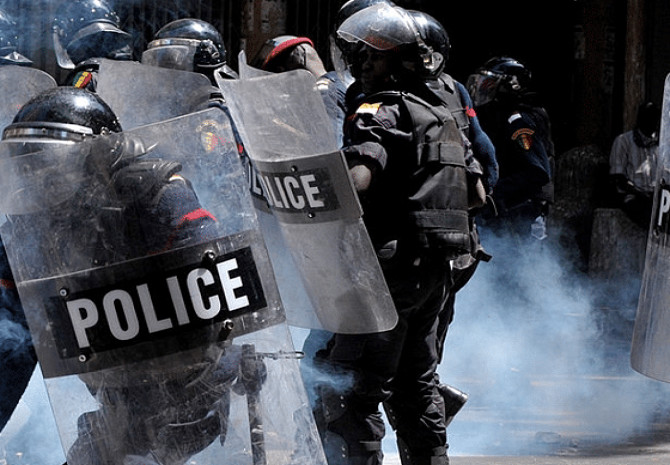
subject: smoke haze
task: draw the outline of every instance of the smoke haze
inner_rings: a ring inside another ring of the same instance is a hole
[[[578,271],[565,257],[565,251],[546,244],[541,248],[523,247],[499,237],[484,234],[482,241],[494,258],[490,263],[481,263],[473,278],[457,296],[455,318],[446,341],[444,360],[439,369],[443,382],[454,385],[470,395],[469,401],[450,426],[450,453],[454,455],[503,455],[555,453],[588,453],[588,448],[620,443],[635,434],[645,431],[656,418],[668,414],[667,402],[670,386],[644,377],[629,368],[630,338],[636,310],[639,277],[631,276],[620,282],[599,282]]]

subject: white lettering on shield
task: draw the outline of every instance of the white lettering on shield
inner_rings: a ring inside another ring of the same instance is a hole
[[[667,189],[663,188],[661,191],[659,210],[657,221],[657,227],[661,227],[663,223],[664,216],[670,211],[670,193]]]
[[[177,276],[166,277],[165,283],[169,291],[171,307],[168,314],[162,318],[158,317],[154,304],[155,299],[150,285],[143,283],[135,286],[132,290],[114,289],[105,293],[100,302],[96,302],[86,297],[66,302],[67,308],[79,349],[87,348],[91,346],[87,331],[99,324],[106,324],[110,334],[119,341],[127,341],[139,337],[143,323],[150,333],[157,333],[189,324],[192,318],[187,311],[187,300],[194,310],[195,316],[202,320],[212,320],[224,309],[230,312],[248,307],[250,302],[248,296],[238,294],[244,283],[240,276],[231,276],[231,272],[238,269],[238,262],[234,257],[216,264],[216,274],[205,268],[195,268],[186,275],[183,284]],[[216,283],[222,290],[221,294],[214,293],[204,294],[202,289],[211,289]],[[180,284],[184,285],[188,292],[186,296]],[[139,308],[133,303],[139,301]]]
[[[321,197],[321,191],[316,182],[316,177],[312,174],[298,175],[300,176],[286,175],[262,175],[260,179],[264,191],[268,193],[266,198],[271,207],[280,209],[299,210],[304,210],[305,208],[316,209],[322,208],[326,205]]]

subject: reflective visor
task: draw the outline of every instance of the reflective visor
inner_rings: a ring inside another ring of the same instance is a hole
[[[479,107],[493,101],[496,95],[498,88],[503,76],[489,71],[480,71],[479,73],[470,75],[467,81],[467,88],[473,100],[474,107]]]
[[[187,39],[161,39],[150,42],[147,50],[143,52],[141,62],[148,65],[171,69],[190,71],[194,71],[194,59],[196,51],[200,41]]]
[[[402,45],[417,43],[417,32],[412,25],[409,17],[401,10],[385,3],[380,3],[359,11],[343,22],[337,32],[338,36],[348,42],[362,42],[377,50],[383,51],[390,50]]]

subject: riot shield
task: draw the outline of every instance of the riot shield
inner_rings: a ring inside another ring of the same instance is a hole
[[[238,64],[240,79],[247,79],[252,78],[272,75],[273,73],[254,67],[248,64],[246,58],[246,54],[243,50],[238,55]]]
[[[645,262],[632,341],[631,360],[632,368],[649,377],[670,383],[670,289],[668,285],[670,278],[670,74],[665,81],[659,148],[659,160],[657,169],[656,184],[651,221],[647,242]]]
[[[213,86],[206,76],[193,72],[156,67],[137,62],[109,60],[101,60],[96,91],[114,111],[125,130],[188,114],[206,108]]]
[[[23,104],[39,93],[57,85],[56,81],[48,74],[38,69],[21,66],[9,65],[0,66],[0,89],[4,89],[2,101],[0,103],[0,131],[10,124],[16,114]]]
[[[26,209],[13,205],[7,225],[1,231],[20,294],[69,465],[172,465],[188,463],[283,464],[326,464],[306,396],[278,292],[228,118],[220,109],[211,109],[123,133],[94,137],[84,143],[46,145],[41,151],[17,154],[13,144],[0,142],[0,211],[7,213],[10,205],[26,202]],[[64,178],[70,186],[35,181],[49,164],[48,177]],[[9,181],[17,175],[32,179],[18,183]],[[27,187],[43,192],[27,195]]]
[[[301,70],[248,79],[219,81],[252,162],[255,176],[252,189],[257,195],[259,209],[268,208],[273,214],[263,231],[268,247],[276,240],[285,244],[281,249],[290,251],[290,258],[283,252],[274,255],[273,264],[278,268],[295,266],[318,319],[321,328],[337,333],[368,333],[391,329],[397,322],[396,311],[361,216],[362,212],[342,155],[338,148],[323,102],[315,86],[315,79],[309,72]],[[300,307],[296,308],[282,295],[291,325],[311,327]],[[282,273],[276,274],[282,292]],[[289,274],[289,288],[294,281]]]

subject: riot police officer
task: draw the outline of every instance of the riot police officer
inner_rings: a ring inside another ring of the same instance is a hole
[[[330,56],[333,69],[322,75],[317,82],[317,86],[323,98],[328,113],[333,123],[338,144],[342,145],[342,134],[345,116],[347,112],[346,107],[346,91],[353,80],[347,64],[347,55],[351,48],[348,43],[337,36],[336,31],[343,22],[352,15],[365,8],[380,3],[392,4],[391,0],[348,0],[338,9],[333,28],[333,32],[330,37]]]
[[[483,128],[490,137],[496,149],[496,155],[500,169],[500,178],[493,192],[493,208],[481,215],[487,228],[500,232],[510,233],[523,240],[533,238],[540,240],[546,239],[546,219],[550,205],[553,201],[553,168],[554,148],[548,115],[537,99],[537,93],[532,90],[531,72],[524,64],[514,58],[502,56],[489,59],[477,72],[469,77],[467,86]]]
[[[227,63],[227,52],[220,32],[211,24],[203,20],[191,18],[185,18],[170,22],[158,30],[142,55],[141,61],[146,64],[166,68],[197,72],[206,75],[214,85],[216,85],[215,74],[227,79],[235,79],[239,76]]]
[[[462,255],[452,262],[453,284],[444,309],[440,314],[437,335],[437,352],[441,362],[443,356],[445,339],[450,324],[453,320],[456,293],[463,288],[474,274],[480,261],[487,261],[491,258],[480,243],[478,230],[475,221],[475,214],[485,201],[484,196],[490,194],[497,181],[498,175],[498,167],[494,148],[488,136],[482,129],[466,88],[447,73],[446,68],[449,59],[451,46],[448,34],[442,24],[429,14],[411,9],[410,14],[422,39],[429,46],[439,53],[442,62],[426,76],[427,85],[436,93],[451,112],[468,144],[472,147],[474,158],[481,164],[482,176],[475,177],[483,182],[481,186],[472,186],[475,194],[471,202],[470,221],[472,244],[471,253]],[[438,390],[444,399],[445,419],[447,426],[469,397],[457,388],[440,382],[438,377]]]
[[[104,58],[123,61],[132,59],[131,35],[121,29],[119,16],[109,3],[104,0],[76,0],[62,2],[56,12],[53,24],[53,44],[58,66],[68,72],[62,84],[95,91],[96,81],[96,74],[99,68],[99,59]]]
[[[353,385],[346,389],[323,388],[321,399],[326,412],[324,442],[331,464],[380,464],[384,426],[379,410],[380,403],[385,402],[393,410],[403,463],[417,465],[448,464],[445,418],[438,407],[435,373],[438,360],[436,350],[436,322],[450,292],[451,278],[450,260],[465,252],[469,246],[469,237],[465,143],[451,113],[426,83],[426,77],[438,67],[442,57],[422,40],[409,13],[402,8],[381,3],[359,11],[343,22],[337,34],[352,45],[352,73],[355,79],[348,91],[350,113],[344,131],[344,153],[364,210],[364,218],[397,310],[399,321],[393,330],[377,335],[335,335],[322,355],[325,368],[353,376]]]
[[[68,183],[45,179],[40,181],[49,187],[42,193],[18,193],[17,202],[30,212],[11,215],[3,233],[9,253],[23,280],[53,273],[47,266],[98,267],[204,241],[212,237],[216,220],[200,203],[189,181],[179,174],[179,163],[162,159],[131,137],[110,138],[112,134],[122,133],[120,125],[112,110],[94,93],[73,87],[57,87],[40,94],[26,103],[3,133],[3,142],[14,158],[42,151],[86,159],[75,162],[89,178],[76,180],[62,173]],[[216,439],[225,437],[229,389],[245,362],[238,347],[215,343],[207,348],[200,359],[176,373],[161,375],[162,370],[152,362],[99,375],[94,372],[80,375],[100,405],[99,410],[86,413],[79,420],[79,436],[68,453],[69,458],[76,457],[76,463],[115,463],[114,457],[135,457],[149,463],[181,463]],[[44,257],[40,265],[29,264],[25,249],[16,248],[14,239],[23,240],[30,236],[36,245],[31,251]],[[244,387],[250,389],[256,378]],[[83,143],[87,150],[77,149]],[[36,172],[51,172],[45,168]]]

